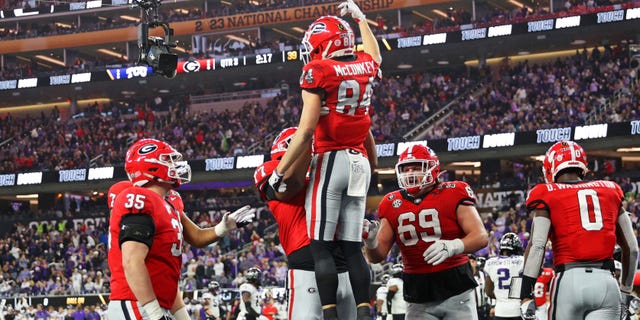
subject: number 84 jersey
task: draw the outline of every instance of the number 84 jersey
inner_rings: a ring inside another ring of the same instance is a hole
[[[422,198],[414,198],[403,190],[397,190],[386,195],[380,203],[378,214],[380,219],[386,219],[394,232],[394,236],[403,256],[404,273],[411,274],[422,274],[438,272],[462,265],[468,262],[467,254],[458,254],[447,259],[442,263],[436,266],[428,264],[424,261],[423,252],[437,240],[452,240],[458,238],[462,238],[466,235],[458,222],[456,213],[458,206],[465,205],[475,206],[476,200],[474,193],[467,183],[458,181],[440,183]]]
[[[313,60],[303,67],[300,83],[300,88],[321,95],[322,101],[319,120],[315,130],[314,141],[314,151],[318,154],[333,150],[347,149],[352,148],[366,155],[363,144],[370,127],[369,108],[371,104],[372,88],[374,80],[380,77],[380,70],[378,65],[368,53],[358,52],[352,56],[341,57],[340,59],[331,59]]]

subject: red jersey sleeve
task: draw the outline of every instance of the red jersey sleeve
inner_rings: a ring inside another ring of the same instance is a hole
[[[259,192],[260,196],[263,201],[266,201],[266,186],[269,178],[280,162],[276,160],[272,160],[267,162],[266,162],[257,167],[254,173],[254,184]]]
[[[300,79],[300,88],[312,91],[323,89],[327,86],[328,78],[324,70],[326,67],[322,62],[322,60],[315,60],[311,61],[303,67],[302,72]]]
[[[183,200],[178,192],[174,190],[170,190],[167,196],[167,201],[177,210],[181,213],[184,212],[184,205]]]
[[[129,214],[147,214],[153,216],[155,202],[151,200],[153,196],[152,191],[139,187],[130,187],[119,193],[115,200],[112,210],[112,214],[119,217],[118,223],[122,216]]]
[[[116,183],[109,188],[107,195],[107,201],[108,209],[110,210],[112,209],[115,202],[115,199],[119,193],[128,188],[132,186],[131,182],[127,180],[128,181],[121,181]]]
[[[547,188],[545,184],[538,184],[531,189],[528,194],[526,202],[526,206],[529,211],[540,209],[549,210],[549,207],[546,202],[545,198],[545,194],[547,194]]]
[[[453,181],[451,182],[447,182],[443,183],[443,188],[453,188],[455,192],[452,193],[452,195],[456,200],[458,205],[462,205],[475,206],[477,201],[476,197],[472,189],[466,182],[458,181]],[[453,185],[453,187],[449,186]]]

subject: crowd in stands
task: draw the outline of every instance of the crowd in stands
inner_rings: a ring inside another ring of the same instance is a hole
[[[76,295],[109,292],[109,271],[107,262],[108,230],[108,215],[105,201],[102,197],[96,207],[84,206],[79,210],[65,211],[53,210],[30,216],[24,215],[16,216],[12,228],[0,236],[0,298],[19,296]],[[216,244],[205,248],[197,248],[185,245],[183,253],[183,264],[181,288],[188,292],[206,288],[209,281],[218,281],[223,288],[237,288],[244,280],[243,271],[257,265],[263,272],[263,287],[283,287],[287,268],[277,234],[277,226],[268,208],[258,200],[253,190],[236,190],[238,197],[258,208],[258,215],[254,223],[235,231]],[[485,226],[490,233],[489,245],[475,254],[482,256],[496,255],[499,237],[506,232],[518,233],[525,246],[528,240],[532,218],[523,205],[524,198],[510,197],[489,211],[481,210]],[[187,215],[201,227],[213,226],[220,220],[222,210],[238,208],[235,203],[230,207],[221,207],[222,199],[217,191],[205,190],[196,192],[183,192]],[[620,184],[625,194],[624,208],[630,212],[637,229],[640,215],[640,193],[634,186],[640,178],[634,171],[621,170],[608,177],[605,171],[596,171],[588,179],[603,178],[613,180]],[[72,220],[88,216],[96,218],[97,223],[89,224]],[[398,250],[393,250],[386,262],[395,263],[398,258]],[[370,265],[375,275],[385,269],[380,265]],[[372,208],[366,217],[374,220],[378,213]],[[544,265],[550,265],[552,260],[546,259]],[[224,197],[235,197],[234,191]]]
[[[591,123],[607,123],[640,119],[638,108],[640,90],[636,84],[636,70],[629,67],[628,53],[618,46],[608,47],[603,50],[578,50],[575,55],[544,64],[526,62],[504,64],[485,72],[485,76],[471,76],[466,73],[433,73],[423,72],[384,77],[377,85],[372,100],[372,131],[377,143],[400,142],[405,134],[457,97],[459,102],[451,105],[452,115],[431,127],[426,138],[434,139],[504,132],[518,132]],[[299,93],[291,92],[289,96],[280,95],[265,103],[245,101],[236,109],[219,112],[190,111],[189,99],[183,96],[167,97],[157,106],[154,101],[128,101],[125,107],[115,102],[110,105],[96,103],[82,111],[83,117],[62,116],[57,107],[37,117],[6,114],[0,116],[0,141],[7,141],[0,153],[0,173],[36,170],[56,170],[83,167],[121,164],[126,150],[131,142],[141,137],[151,137],[168,141],[191,160],[252,154],[267,154],[275,132],[298,122],[301,103]],[[131,114],[122,114],[129,108]]]
[[[453,107],[454,114],[441,123],[433,127],[428,137],[432,138],[489,134],[505,132],[534,131],[538,129],[556,128],[594,123],[608,123],[640,119],[639,105],[640,91],[637,85],[637,69],[630,67],[630,59],[628,53],[620,48],[605,46],[603,52],[597,48],[589,52],[579,49],[574,56],[558,60],[548,64],[536,64],[526,61],[511,65],[505,60],[503,65],[495,70],[492,81],[487,81],[477,96],[469,95]]]
[[[559,16],[569,14],[582,14],[612,9],[612,5],[637,6],[636,0],[611,1],[607,0],[567,0],[562,9],[550,14],[547,9],[522,7],[510,10],[481,2],[477,6],[475,20],[470,12],[462,8],[448,8],[445,17],[438,16],[433,21],[427,20],[423,23],[405,23],[401,25],[387,21],[381,15],[371,16],[378,23],[374,30],[377,35],[394,34],[405,36],[460,30],[461,26],[469,26],[482,27],[510,22],[519,22]],[[86,71],[100,70],[109,65],[133,65],[134,57],[125,58],[125,53],[122,57],[102,56],[87,56],[71,49],[67,51],[69,63],[64,67],[55,66],[51,67],[43,67],[35,60],[28,62],[16,59],[7,59],[5,68],[0,71],[0,80],[49,75],[55,75]],[[81,17],[81,23],[64,24],[32,22],[28,20],[19,23],[19,28],[8,27],[0,29],[0,38],[5,40],[59,35],[135,26],[135,22],[121,19],[99,19],[93,16]],[[160,10],[161,21],[173,22],[223,16],[268,10],[303,6],[334,1],[299,1],[288,0],[284,1],[249,1],[233,2],[229,5],[210,4],[207,12],[199,8]],[[193,52],[181,58],[201,58],[253,54],[259,50],[268,48],[274,51],[281,51],[285,48],[297,48],[300,42],[285,38],[278,39],[259,39],[248,45],[239,42],[234,46],[218,47],[210,46],[199,52]],[[21,1],[5,0],[4,8],[39,6],[51,4],[46,1]],[[0,2],[0,8],[4,5]]]

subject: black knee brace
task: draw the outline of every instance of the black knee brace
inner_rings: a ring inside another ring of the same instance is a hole
[[[342,248],[344,254],[347,267],[349,272],[349,276],[356,304],[359,305],[364,303],[369,304],[370,300],[370,292],[369,294],[371,278],[369,267],[365,260],[361,250],[361,242],[341,241],[339,243]]]
[[[311,240],[310,248],[314,263],[315,276],[322,306],[335,305],[337,301],[336,295],[338,286],[338,279],[337,272],[333,255],[335,244],[327,241]]]

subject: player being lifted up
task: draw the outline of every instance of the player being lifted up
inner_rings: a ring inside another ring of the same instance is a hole
[[[379,67],[381,60],[379,47],[362,11],[352,0],[348,0],[338,5],[342,15],[351,15],[358,25],[362,39],[364,52],[354,52],[355,37],[350,25],[342,19],[334,16],[323,16],[313,22],[305,33],[302,43],[302,57],[305,63],[300,80],[302,92],[303,107],[297,131],[284,157],[269,179],[269,183],[275,190],[284,191],[287,187],[281,180],[297,159],[304,155],[313,140],[314,145],[310,176],[311,180],[307,193],[305,204],[308,234],[311,239],[311,250],[315,264],[315,273],[325,320],[336,319],[336,293],[339,281],[333,254],[335,246],[341,246],[349,269],[349,276],[358,310],[358,319],[370,319],[369,285],[370,281],[369,269],[361,250],[361,236],[366,198],[372,170],[377,161],[373,136],[370,131],[371,120],[369,114],[373,81],[380,76]]]

